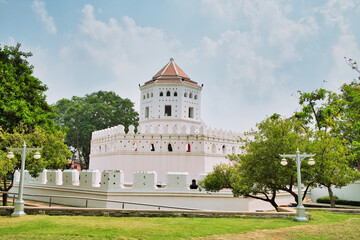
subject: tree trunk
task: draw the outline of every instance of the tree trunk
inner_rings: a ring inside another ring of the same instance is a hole
[[[328,191],[330,200],[331,208],[335,208],[335,200],[332,189],[331,190],[331,186],[326,188],[328,188]]]
[[[3,204],[1,205],[6,206],[7,206],[8,194],[7,193],[3,193],[2,200]]]
[[[274,207],[277,212],[279,211],[278,206],[278,205],[275,201],[274,199],[270,199],[270,201],[269,201],[273,207]]]
[[[0,187],[1,192],[2,191],[6,191],[7,187],[7,178],[5,175],[2,180],[3,180],[3,182],[4,188]],[[2,198],[2,204],[3,206],[7,206],[7,194],[5,193],[3,193]]]

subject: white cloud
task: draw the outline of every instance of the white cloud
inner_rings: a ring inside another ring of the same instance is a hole
[[[345,82],[349,82],[352,80],[357,78],[358,76],[357,72],[351,70],[351,68],[346,63],[344,57],[358,59],[360,55],[360,51],[357,44],[355,36],[351,34],[347,34],[341,36],[336,44],[332,48],[333,66],[329,69],[329,73],[327,77],[327,80],[332,90],[339,90],[339,87]]]
[[[46,30],[51,34],[56,34],[57,32],[53,17],[48,15],[48,13],[45,7],[45,3],[37,0],[35,0],[32,5],[32,8],[35,13],[39,16]]]
[[[296,47],[299,42],[317,34],[318,30],[318,26],[314,18],[307,16],[294,20],[288,17],[293,10],[290,5],[283,1],[267,0],[256,0],[250,1],[228,0],[224,1],[216,0],[203,0],[204,11],[207,12],[221,21],[224,20],[228,22],[230,18],[235,28],[239,22],[245,17],[251,30],[251,34],[263,40],[263,44],[275,49],[280,53],[281,60],[299,60],[301,57]]]
[[[139,93],[138,84],[142,84],[147,81],[165,64],[171,56],[176,58],[180,44],[178,40],[169,39],[162,30],[156,28],[139,26],[132,18],[125,16],[119,20],[111,18],[107,21],[103,21],[97,18],[94,9],[93,5],[85,5],[82,11],[82,19],[78,27],[78,32],[70,37],[68,44],[62,47],[59,52],[61,60],[62,68],[68,69],[63,78],[70,82],[78,82],[77,77],[85,78],[87,87],[83,88],[85,92],[72,93],[77,96],[100,90],[114,91],[121,96],[125,98],[129,98],[136,103],[137,107],[139,103]],[[82,70],[87,70],[86,76],[78,76]]]

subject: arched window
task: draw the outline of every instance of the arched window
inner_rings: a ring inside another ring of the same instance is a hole
[[[197,95],[195,93],[194,99],[196,100],[197,99]]]
[[[191,152],[191,147],[189,143],[186,143],[185,148],[186,152]]]
[[[170,91],[167,91],[166,96],[171,96],[171,95]]]
[[[192,93],[190,93],[189,96],[189,98],[192,98]]]
[[[147,98],[149,98],[149,93],[147,93]]]
[[[160,94],[161,98],[163,96],[163,92],[161,90]]]
[[[143,98],[144,100],[146,97],[144,93]]]
[[[137,151],[137,143],[135,141],[133,144],[133,148],[132,149],[133,151]]]
[[[174,97],[178,96],[177,95],[177,92],[174,92]]]
[[[185,92],[184,95],[184,97],[187,97],[187,92]]]
[[[168,146],[168,151],[171,152],[173,151],[171,143],[169,143]]]
[[[151,151],[155,151],[155,148],[153,143],[151,143]]]
[[[214,144],[212,144],[212,153],[216,153],[216,145]]]
[[[151,97],[153,97],[153,93],[151,91]]]
[[[101,146],[99,146],[99,153],[101,153]]]
[[[222,147],[222,151],[225,155],[226,151],[226,146],[224,144]]]

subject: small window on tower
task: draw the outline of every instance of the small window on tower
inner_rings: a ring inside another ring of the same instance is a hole
[[[143,95],[143,99],[147,98],[145,97],[147,96]]]
[[[189,143],[186,143],[185,148],[186,152],[191,152],[191,147]]]
[[[171,105],[165,105],[165,111],[164,115],[167,116],[171,116]]]
[[[185,91],[184,96],[185,97],[187,97],[187,93]]]
[[[148,118],[149,116],[149,107],[145,107],[145,118]]]
[[[194,97],[195,101],[197,99],[197,95],[195,95]]]
[[[189,98],[192,98],[192,93],[190,93],[189,96]]]
[[[163,96],[163,92],[160,92],[160,96],[162,97]]]
[[[170,91],[167,91],[166,96],[171,96],[171,95]]]
[[[188,117],[190,118],[194,118],[194,111],[193,107],[189,107],[189,112]]]
[[[151,91],[151,97],[153,97],[153,93]]]
[[[149,98],[149,93],[147,93],[147,98]]]
[[[171,152],[173,151],[172,146],[169,142],[168,147],[168,151]]]
[[[176,97],[177,96],[177,92],[174,92],[174,96]]]

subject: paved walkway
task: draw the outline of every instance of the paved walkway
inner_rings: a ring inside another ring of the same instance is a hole
[[[36,207],[49,207],[49,203],[47,202],[42,202],[31,200],[24,199],[25,205],[25,206]],[[65,205],[57,204],[53,203],[52,202],[51,207],[64,207],[73,208],[73,207]],[[13,199],[12,198],[8,198],[8,203],[13,203]]]

